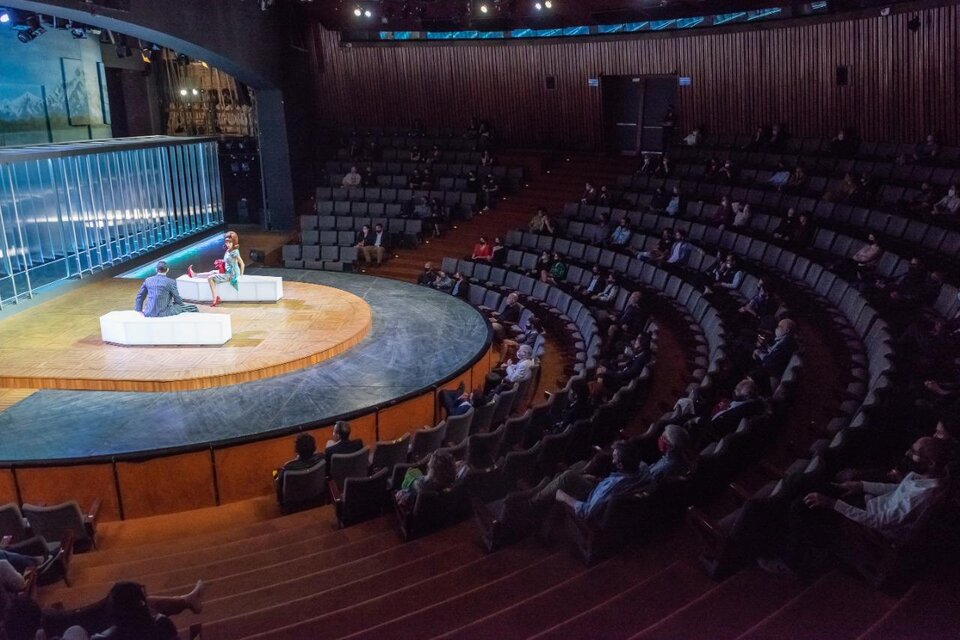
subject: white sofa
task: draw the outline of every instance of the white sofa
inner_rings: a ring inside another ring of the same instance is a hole
[[[146,318],[141,313],[131,310],[110,312],[100,317],[101,334],[104,342],[122,345],[148,346],[191,345],[223,345],[232,338],[231,320],[229,314],[213,313],[183,313],[178,315],[158,318]]]
[[[223,302],[276,302],[283,298],[282,278],[278,277],[253,275],[243,275],[238,278],[238,290],[229,283],[218,283],[217,288],[218,294]],[[182,275],[176,280],[179,293],[184,300],[196,302],[212,302],[211,294],[207,278],[191,278],[187,275]]]

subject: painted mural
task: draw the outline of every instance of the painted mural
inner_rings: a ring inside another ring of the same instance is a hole
[[[94,39],[76,40],[68,32],[51,30],[29,43],[18,42],[15,31],[0,27],[0,59],[17,60],[16,65],[4,65],[0,71],[0,146],[58,142],[110,137],[112,133],[105,110],[109,108],[102,62],[99,42]]]

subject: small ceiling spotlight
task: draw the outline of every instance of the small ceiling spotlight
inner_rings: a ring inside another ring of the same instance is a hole
[[[539,11],[541,11],[543,8],[543,4],[540,2],[536,2],[534,5],[535,9]]]
[[[180,96],[185,97],[188,95],[188,90],[184,88],[181,88],[179,92]]]
[[[373,14],[371,10],[370,9],[366,9],[364,12],[364,17],[369,18],[371,18]]]
[[[10,14],[5,8],[0,11],[0,23],[4,24],[8,24],[11,20]]]
[[[551,9],[553,8],[553,4],[551,0],[545,0],[544,5],[545,8],[547,9]]]
[[[481,13],[486,14],[489,12],[489,8],[487,4],[481,4],[479,8],[479,9]]]
[[[355,8],[353,12],[356,17],[361,17],[363,13],[362,9],[359,6]]]

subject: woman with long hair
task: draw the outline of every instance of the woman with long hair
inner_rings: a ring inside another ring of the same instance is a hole
[[[240,255],[239,246],[239,239],[237,233],[233,231],[227,231],[224,237],[225,252],[223,260],[225,270],[222,274],[219,270],[199,273],[194,273],[192,264],[187,269],[190,278],[206,278],[211,291],[211,307],[215,307],[221,302],[221,298],[217,295],[217,283],[228,282],[238,291],[238,278],[244,273],[245,265]]]

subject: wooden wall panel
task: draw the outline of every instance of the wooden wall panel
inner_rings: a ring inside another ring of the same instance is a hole
[[[116,464],[125,518],[129,519],[215,506],[215,501],[212,460],[208,450],[159,458],[141,462],[120,462]]]
[[[434,395],[430,392],[426,392],[418,396],[379,411],[378,436],[380,440],[391,440],[425,426],[434,426]]]
[[[0,505],[11,503],[18,503],[18,499],[16,490],[16,486],[13,475],[13,471],[9,469],[2,469],[0,472]]]
[[[505,147],[597,148],[602,140],[600,89],[587,86],[587,79],[604,74],[674,74],[692,77],[692,86],[678,88],[678,121],[681,131],[705,122],[716,133],[751,133],[757,124],[784,120],[795,135],[832,135],[842,126],[854,126],[865,139],[916,141],[929,130],[939,132],[945,142],[960,143],[960,101],[958,53],[960,42],[960,6],[947,6],[920,11],[921,31],[909,32],[907,22],[915,13],[783,27],[769,25],[750,31],[599,41],[469,43],[445,46],[415,44],[387,47],[340,47],[338,35],[315,26],[312,43],[321,121],[334,125],[366,124],[409,125],[416,116],[433,126],[463,126],[473,113],[491,118]],[[840,88],[834,83],[837,65],[850,67],[850,85]],[[546,91],[544,78],[549,75],[556,77],[556,90]]]
[[[98,498],[102,501],[98,519],[105,521],[119,520],[120,516],[112,465],[106,464],[77,465],[66,467],[36,468],[20,468],[16,471],[23,503],[52,505],[72,500],[76,500],[84,511]]]
[[[238,445],[215,450],[216,469],[220,501],[222,504],[270,494],[274,491],[273,484],[272,471],[294,457],[294,443],[296,436],[292,435],[285,438],[275,438],[244,445]],[[319,440],[318,448],[324,447],[324,440]]]

